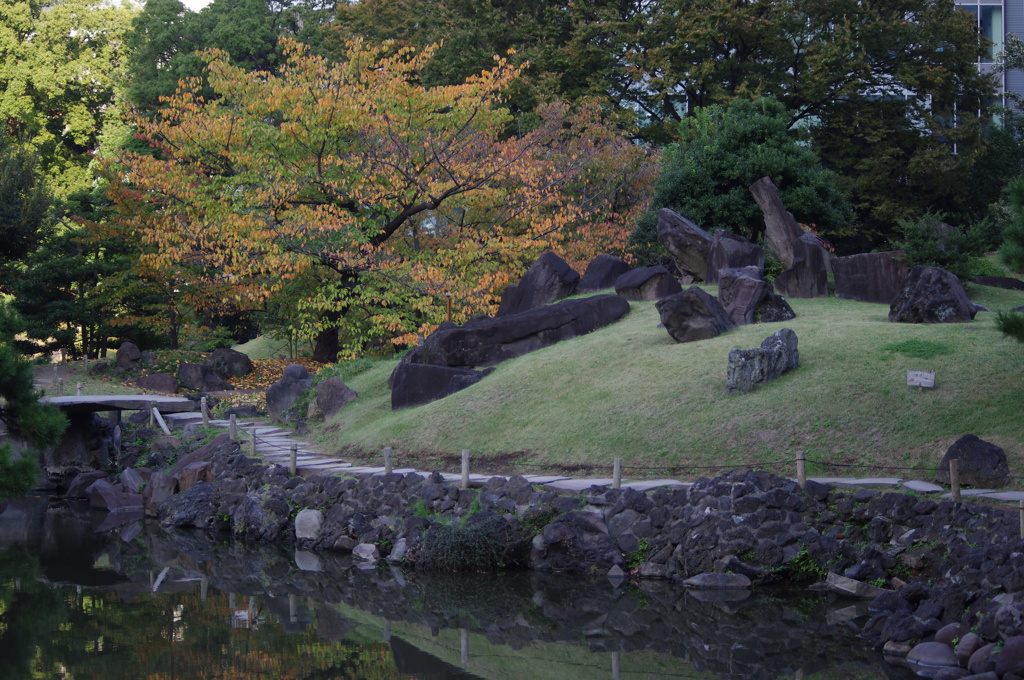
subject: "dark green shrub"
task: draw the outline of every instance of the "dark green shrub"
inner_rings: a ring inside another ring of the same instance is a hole
[[[4,444],[0,448],[0,501],[18,497],[23,495],[33,488],[40,476],[41,472],[39,465],[28,455],[18,460],[13,460],[8,445]]]
[[[973,277],[979,265],[973,260],[984,253],[983,247],[962,230],[944,223],[942,214],[928,212],[916,220],[900,220],[899,224],[903,240],[895,244],[896,248],[906,251],[904,260],[909,269],[919,265],[939,267],[954,274],[962,280],[968,280]]]
[[[749,191],[749,185],[766,176],[774,182],[787,209],[801,222],[814,225],[815,230],[832,237],[848,233],[853,226],[854,214],[847,200],[837,188],[837,177],[825,168],[815,154],[790,127],[792,116],[779,101],[771,98],[761,98],[754,100],[737,99],[727,109],[716,105],[698,109],[680,123],[680,142],[666,149],[649,211],[640,220],[630,239],[630,248],[643,265],[658,262],[667,256],[657,239],[657,210],[670,207],[710,233],[717,229],[725,229],[755,241],[763,231],[762,213]]]
[[[422,541],[416,560],[416,569],[431,571],[493,571],[515,565],[522,561],[525,543],[519,536],[514,524],[504,517],[490,514],[478,514],[465,523],[435,524],[429,528]]]

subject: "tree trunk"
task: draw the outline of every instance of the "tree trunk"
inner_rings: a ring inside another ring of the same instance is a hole
[[[339,340],[337,328],[330,328],[322,331],[317,335],[312,359],[319,363],[327,363],[332,364],[336,362],[339,351]]]

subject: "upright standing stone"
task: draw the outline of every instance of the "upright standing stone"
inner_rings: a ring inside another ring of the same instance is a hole
[[[789,297],[806,298],[827,296],[827,274],[831,264],[829,255],[818,239],[812,234],[801,229],[793,215],[785,210],[777,188],[768,177],[763,177],[748,188],[762,210],[766,229],[765,241],[769,249],[787,269],[775,278],[774,285],[779,294]]]
[[[717,284],[720,279],[720,271],[726,269],[737,269],[751,267],[756,267],[763,273],[765,261],[764,251],[761,247],[738,235],[721,229],[715,231],[707,262],[705,281],[710,284]]]
[[[889,303],[904,288],[908,275],[908,270],[903,260],[905,253],[901,251],[888,251],[873,253],[865,253],[841,257],[833,259],[832,264],[835,280],[835,294],[837,298],[879,303]]]
[[[686,218],[669,209],[662,209],[658,211],[657,234],[658,240],[669,252],[679,270],[681,283],[686,284],[702,281],[707,269],[707,259],[712,243],[712,237],[704,230]]]

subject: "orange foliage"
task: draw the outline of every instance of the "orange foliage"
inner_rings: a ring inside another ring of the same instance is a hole
[[[140,136],[156,148],[157,155],[127,153],[120,159],[111,192],[123,219],[150,247],[141,266],[175,277],[191,275],[193,285],[242,306],[261,303],[294,282],[303,287],[293,306],[302,329],[311,334],[331,325],[345,329],[353,352],[376,340],[407,342],[444,321],[449,295],[455,321],[495,309],[501,293],[542,250],[559,249],[578,267],[600,252],[622,248],[629,231],[629,214],[649,187],[654,165],[646,151],[603,123],[597,107],[587,105],[574,114],[560,104],[546,107],[537,130],[505,139],[510,113],[501,106],[503,92],[521,71],[504,60],[459,85],[425,88],[416,77],[434,52],[348,43],[346,63],[330,64],[300,44],[285,40],[287,62],[281,73],[245,72],[216,51],[207,52],[209,82],[217,97],[208,101],[198,94],[198,82],[184,82],[155,119],[133,118]]]

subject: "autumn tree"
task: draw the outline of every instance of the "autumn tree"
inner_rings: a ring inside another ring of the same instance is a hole
[[[592,117],[554,104],[539,113],[541,124],[527,135],[503,137],[511,113],[502,106],[503,93],[520,73],[504,59],[458,85],[425,87],[418,81],[435,48],[391,50],[354,41],[346,46],[347,61],[332,65],[296,42],[284,41],[285,62],[277,75],[233,66],[223,52],[208,51],[207,81],[214,98],[203,97],[199,79],[188,79],[155,118],[135,118],[139,134],[155,146],[156,154],[124,153],[116,170],[112,195],[124,219],[155,251],[142,260],[152,270],[193,272],[185,288],[220,286],[239,304],[258,305],[295,280],[307,283],[295,306],[305,332],[318,338],[315,359],[333,362],[339,350],[338,331],[342,330],[347,349],[355,350],[380,339],[403,341],[428,331],[443,318],[446,295],[453,296],[457,318],[494,308],[500,291],[529,259],[563,239],[569,226],[602,223],[595,215],[615,211],[614,197],[625,178],[645,174],[646,153],[619,134],[611,134]],[[584,200],[567,196],[561,188],[573,183],[598,189]]]

